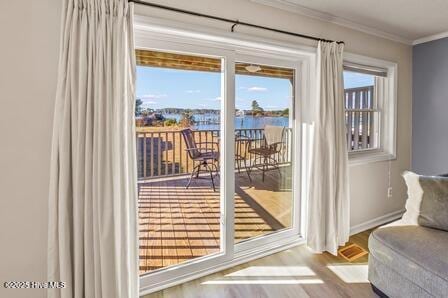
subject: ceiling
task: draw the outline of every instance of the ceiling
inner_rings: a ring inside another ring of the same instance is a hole
[[[251,0],[260,3],[290,10],[300,14],[325,20],[334,23],[387,38],[410,44],[448,36],[448,0]]]

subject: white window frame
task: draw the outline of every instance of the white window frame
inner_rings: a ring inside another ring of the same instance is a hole
[[[234,190],[232,186],[227,189],[222,188],[220,193],[222,198],[221,209],[225,214],[222,219],[222,236],[229,239],[219,253],[188,261],[188,267],[182,264],[170,267],[169,269],[145,275],[140,278],[140,295],[145,295],[149,293],[215,272],[304,243],[304,238],[306,211],[305,205],[307,177],[301,174],[308,166],[303,156],[306,148],[302,151],[303,144],[302,137],[302,123],[308,107],[315,97],[316,79],[316,52],[315,48],[274,41],[216,29],[203,28],[194,25],[148,17],[135,16],[134,28],[136,48],[141,48],[177,51],[181,53],[191,53],[204,54],[204,48],[210,56],[223,57],[230,71],[224,76],[226,82],[221,107],[233,112],[235,105],[234,82],[231,77],[234,72],[234,63],[239,56],[246,55],[265,57],[268,65],[270,59],[283,59],[295,62],[296,75],[294,96],[295,100],[295,150],[294,155],[297,162],[293,167],[295,183],[294,187],[298,198],[294,205],[295,218],[293,228],[261,237],[234,246],[233,239],[233,232],[225,228],[226,224],[233,225],[233,200]],[[222,158],[226,160],[233,156],[234,142],[233,123],[235,113],[226,113],[221,126],[225,148]],[[223,179],[227,180],[229,185],[234,185],[234,162],[223,162],[221,168]]]
[[[397,63],[385,60],[373,58],[361,55],[349,53],[344,53],[344,61],[352,63],[380,68],[387,70],[387,77],[385,77],[385,82],[383,90],[379,90],[382,94],[376,94],[378,100],[379,119],[378,148],[372,149],[349,152],[349,165],[360,165],[373,162],[384,161],[396,159],[396,137],[397,115],[397,81],[398,67]]]

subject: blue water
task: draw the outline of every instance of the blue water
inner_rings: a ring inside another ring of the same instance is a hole
[[[255,116],[244,116],[235,116],[235,129],[262,129],[266,125],[284,126],[287,127],[289,126],[289,117],[270,117],[260,116],[256,117]],[[207,120],[213,123],[219,123],[219,115],[213,114],[203,114],[199,115],[194,115],[196,121],[203,121]],[[219,124],[198,124],[192,127],[198,130],[219,130],[220,128]],[[178,121],[183,117],[179,114],[164,114],[163,116],[167,119],[175,119]]]

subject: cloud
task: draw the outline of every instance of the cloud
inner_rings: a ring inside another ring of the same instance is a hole
[[[147,94],[140,96],[140,98],[145,101],[148,100],[164,98],[168,97],[167,96],[167,94]]]
[[[268,90],[268,89],[264,87],[255,86],[247,88],[248,91],[251,92],[264,92]]]
[[[185,92],[189,94],[199,93],[202,91],[198,89],[194,90],[186,90]]]
[[[155,101],[144,101],[142,105],[146,106],[144,105],[150,105],[157,104],[157,102]]]
[[[221,101],[222,99],[222,97],[221,96],[218,96],[218,97],[205,99],[208,101]]]

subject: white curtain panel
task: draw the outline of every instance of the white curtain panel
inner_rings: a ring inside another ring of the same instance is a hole
[[[66,282],[68,288],[48,290],[48,297],[111,298],[138,297],[138,260],[136,166],[134,114],[135,64],[133,37],[132,6],[125,0],[63,0],[62,23],[58,81],[55,108],[49,205],[49,215],[48,280]]]
[[[309,190],[307,233],[307,245],[315,252],[327,251],[337,256],[338,246],[343,245],[349,240],[349,205],[348,158],[346,138],[344,103],[343,68],[343,44],[324,42],[319,42],[318,49],[318,86],[317,99],[315,107],[315,119]]]

